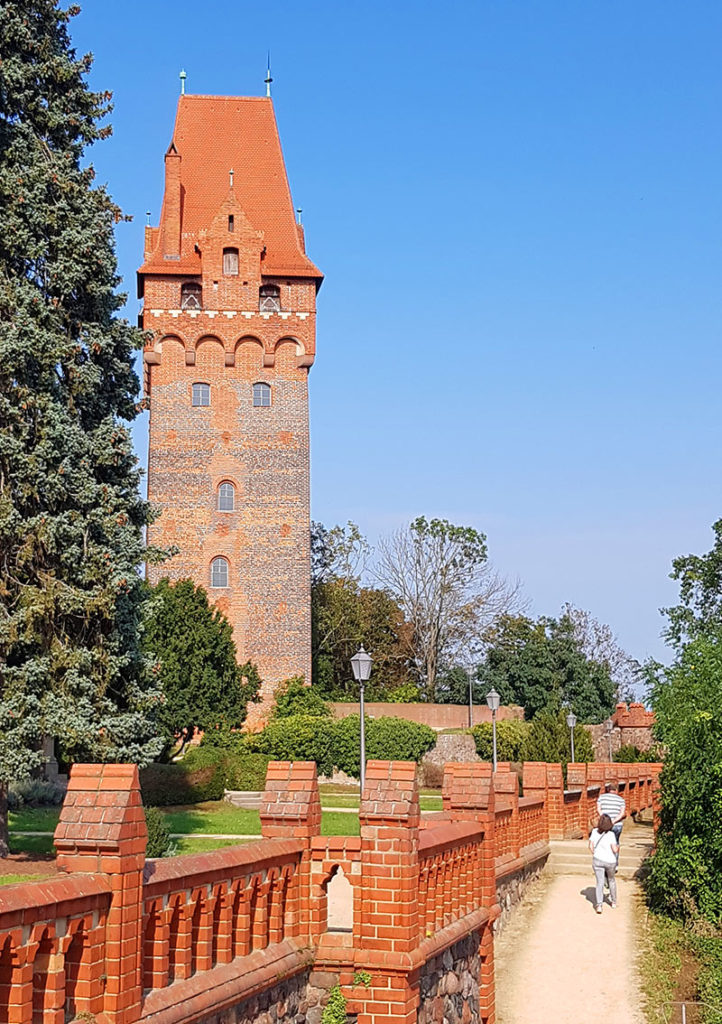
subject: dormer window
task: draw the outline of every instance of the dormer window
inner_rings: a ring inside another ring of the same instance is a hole
[[[281,308],[280,297],[280,288],[275,285],[263,285],[259,291],[259,310],[262,312],[280,312]]]
[[[186,282],[181,287],[181,310],[202,310],[202,287],[199,283],[193,282]]]
[[[239,272],[239,256],[238,249],[234,248],[224,248],[223,253],[223,272],[224,276],[237,276]]]

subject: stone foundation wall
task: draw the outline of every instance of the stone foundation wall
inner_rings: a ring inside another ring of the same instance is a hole
[[[309,1008],[309,995],[312,990],[308,988],[309,972],[306,971],[280,982],[272,988],[262,992],[234,1006],[200,1019],[197,1024],[304,1024],[312,1019]],[[319,1024],[321,1011],[319,1007],[318,1015],[313,1024]]]
[[[526,890],[533,884],[539,880],[544,870],[549,854],[548,848],[542,856],[511,873],[497,878],[497,897],[502,912],[494,924],[494,934],[497,935],[502,931],[510,917],[512,910],[521,900]]]
[[[420,987],[420,1003],[417,1020],[419,1024],[435,1024],[442,1021],[446,1024],[480,1024],[481,1018],[480,1010],[479,983],[481,965],[480,950],[480,933],[472,932],[471,934],[426,963],[421,972],[419,983]]]

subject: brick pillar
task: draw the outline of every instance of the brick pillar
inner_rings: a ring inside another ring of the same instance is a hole
[[[564,839],[564,784],[561,763],[548,763],[546,767],[547,771],[547,782],[549,809],[549,839]]]
[[[268,767],[265,789],[261,799],[260,813],[262,837],[267,838],[295,838],[303,841],[304,845],[299,870],[290,883],[286,906],[286,918],[290,935],[308,940],[321,932],[320,909],[311,905],[311,839],[320,834],[321,809],[316,766],[315,762],[271,762]]]
[[[512,811],[511,828],[511,841],[512,847],[511,852],[515,860],[519,857],[520,849],[520,833],[518,795],[518,775],[510,770],[507,762],[507,770],[498,770],[493,776],[495,800],[495,809],[504,808]]]
[[[590,803],[587,788],[587,763],[569,763],[567,767],[567,790],[580,791],[578,825],[584,837],[589,833]]]
[[[549,830],[550,825],[549,816],[549,806],[546,763],[540,762],[524,762],[523,767],[522,785],[524,795],[544,800],[543,820],[544,824],[544,840],[548,841],[550,837]]]
[[[106,924],[105,959],[106,984],[102,1002],[104,1015],[109,1024],[129,1024],[140,1017],[142,989],[142,954],[143,872],[147,839],[147,832],[141,798],[138,771],[135,765],[107,764],[77,764],[72,767],[67,792],[54,838],[59,869],[64,871],[101,872],[110,876],[111,902]]]
[[[662,771],[663,765],[652,763],[649,766],[651,781],[654,835],[656,836],[660,823],[660,817],[662,806],[662,798],[660,780],[660,775]]]
[[[484,833],[482,848],[482,888],[480,905],[489,908],[495,919],[499,912],[496,895],[494,826],[495,796],[491,765],[486,762],[468,763],[446,763],[444,770],[442,793],[444,810],[450,821],[476,821],[482,826]],[[513,779],[518,780],[514,772]]]

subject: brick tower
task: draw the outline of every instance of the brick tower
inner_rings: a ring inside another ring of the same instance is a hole
[[[303,230],[296,223],[271,98],[182,95],[179,102],[173,136],[165,156],[165,190],[159,226],[146,228],[144,262],[139,272],[139,295],[144,298],[141,326],[154,333],[145,353],[145,388],[150,400],[149,499],[163,513],[149,531],[149,543],[178,548],[176,556],[148,572],[151,580],[193,578],[231,621],[240,662],[254,660],[263,680],[263,704],[250,709],[250,720],[262,718],[277,682],[300,673],[310,682],[309,441],[307,377],[315,355],[315,297],[323,277],[305,253]]]

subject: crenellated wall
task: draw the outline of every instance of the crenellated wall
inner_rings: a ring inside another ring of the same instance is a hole
[[[328,992],[337,983],[359,1024],[414,1024],[446,1019],[452,1024],[494,1024],[494,925],[544,866],[553,830],[568,836],[588,831],[600,785],[614,776],[632,812],[653,804],[660,765],[569,765],[567,792],[563,791],[559,765],[524,765],[524,797],[518,795],[518,775],[506,764],[458,763],[445,766],[442,813],[420,816],[416,765],[411,763],[371,761],[359,812],[360,837],[321,837],[321,807],[314,763],[271,763],[261,805],[262,840],[247,845],[161,860],[145,860],[146,831],[136,767],[127,765],[77,765],[73,769],[55,837],[61,876],[49,881],[0,888],[0,1020],[13,1024],[62,1024],[75,1018],[112,1024],[319,1024]]]

